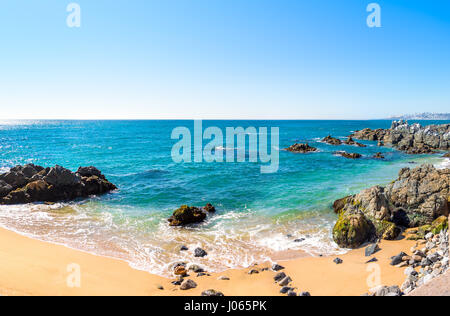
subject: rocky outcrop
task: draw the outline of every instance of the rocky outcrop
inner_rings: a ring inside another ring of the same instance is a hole
[[[349,159],[358,159],[362,157],[362,155],[357,153],[349,153],[342,151],[338,152],[335,153],[335,154],[343,157]]]
[[[385,158],[381,152],[376,153],[373,157],[373,158],[378,159],[385,159]]]
[[[450,153],[446,153],[446,155],[445,153],[443,157],[446,158],[450,158]]]
[[[302,144],[297,143],[285,149],[288,151],[295,153],[306,153],[318,151],[316,150],[318,149],[310,146],[306,143]]]
[[[322,142],[332,145],[337,146],[342,144],[342,141],[329,135],[330,136],[325,137],[322,141]]]
[[[80,167],[76,173],[59,166],[48,168],[29,164],[27,165],[14,167],[8,172],[0,175],[0,204],[23,204],[37,202],[51,202],[68,201],[80,198],[85,198],[94,195],[104,194],[117,189],[115,185],[109,182],[102,174],[99,170],[94,167]]]
[[[203,222],[207,217],[207,213],[213,213],[217,210],[212,205],[208,203],[205,207],[201,208],[191,206],[183,205],[179,209],[175,210],[172,216],[168,220],[170,226],[185,226],[190,224],[194,224]]]
[[[350,136],[356,139],[363,140],[377,141],[381,144],[387,144],[395,148],[410,154],[427,154],[434,153],[438,150],[448,150],[450,147],[450,124],[432,125],[424,127],[419,124],[409,124],[405,121],[394,121],[390,129],[380,129],[374,130],[370,129],[366,129],[356,132]]]
[[[346,141],[344,141],[344,144],[354,146],[363,147],[367,147],[366,145],[359,143],[353,140],[353,139],[350,135]]]
[[[399,174],[399,178],[386,187],[375,186],[359,193],[336,201],[333,206],[336,213],[341,215],[333,230],[334,239],[341,247],[352,248],[360,246],[363,242],[379,238],[390,239],[395,239],[400,231],[399,227],[409,228],[432,224],[434,220],[441,216],[448,216],[450,196],[449,195],[450,169],[439,170],[430,165],[424,165],[412,170],[408,168],[402,169]],[[342,239],[342,235],[348,237]]]

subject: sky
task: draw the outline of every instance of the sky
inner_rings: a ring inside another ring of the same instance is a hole
[[[2,0],[0,4],[0,118],[5,119],[377,119],[399,114],[422,112],[450,112],[450,0],[421,1],[411,0],[376,1],[381,6],[381,28],[369,28],[366,21],[369,14],[366,10],[368,4],[375,1],[347,0],[127,0]],[[72,2],[79,4],[81,11],[81,28],[67,27],[67,6]]]

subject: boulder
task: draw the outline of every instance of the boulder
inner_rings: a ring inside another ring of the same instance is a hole
[[[376,153],[373,157],[373,158],[378,159],[385,159],[385,158],[381,152]]]
[[[316,150],[318,149],[310,146],[306,143],[302,144],[297,143],[285,149],[286,150],[295,153],[306,153],[318,151]]]
[[[179,209],[175,210],[172,216],[168,220],[171,226],[184,226],[190,224],[201,223],[206,219],[207,213],[202,210],[196,207],[186,206],[188,205],[182,205]]]
[[[215,207],[212,204],[208,203],[203,209],[208,213],[215,213],[216,211]]]
[[[224,295],[223,293],[212,289],[208,289],[210,290],[203,291],[201,294],[201,296],[218,297],[223,297]]]
[[[351,210],[340,214],[339,218],[333,229],[333,239],[340,247],[345,248],[356,248],[360,246],[365,242],[372,236],[373,228],[370,223],[361,211]]]

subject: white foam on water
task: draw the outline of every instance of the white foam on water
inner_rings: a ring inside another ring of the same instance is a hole
[[[311,232],[311,225],[303,225],[302,220],[295,220],[284,223],[276,222],[252,210],[232,211],[210,217],[205,223],[198,226],[183,228],[169,227],[165,218],[154,216],[135,218],[125,215],[129,210],[125,207],[107,211],[100,203],[89,202],[84,204],[70,203],[61,203],[53,205],[34,204],[15,206],[0,206],[0,226],[20,233],[28,237],[67,246],[74,249],[123,260],[129,263],[133,268],[168,277],[172,276],[170,266],[176,262],[182,262],[199,264],[209,272],[218,272],[234,268],[246,268],[255,263],[270,262],[276,252],[289,250],[306,252],[312,255],[322,254],[329,255],[343,252],[331,241],[328,225]],[[193,251],[198,247],[205,249],[209,255],[203,258],[196,258]],[[295,236],[287,237],[286,230],[295,231]],[[181,245],[187,245],[189,251],[179,251]],[[294,238],[306,238],[302,243],[295,243]]]

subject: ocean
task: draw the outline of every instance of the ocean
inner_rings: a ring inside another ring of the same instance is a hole
[[[319,141],[328,134],[343,139],[354,131],[364,128],[389,128],[392,121],[373,120],[369,121],[203,121],[204,128],[215,125],[225,132],[226,127],[279,127],[279,169],[277,173],[261,174],[261,164],[252,162],[174,163],[171,155],[172,147],[177,141],[170,138],[173,128],[184,126],[193,129],[194,121],[0,121],[0,173],[16,165],[30,163],[46,166],[61,165],[74,171],[80,166],[96,166],[120,189],[104,196],[50,206],[41,204],[14,206],[0,206],[0,226],[30,237],[97,254],[125,260],[134,268],[169,277],[169,265],[179,261],[200,264],[212,272],[233,268],[247,267],[254,263],[272,260],[281,252],[298,251],[316,256],[343,253],[332,240],[331,232],[336,216],[331,209],[332,201],[374,185],[385,185],[395,179],[400,169],[427,162],[442,166],[449,163],[439,155],[410,156],[390,148],[379,148],[375,142],[361,141],[368,147],[332,146]],[[181,205],[203,206],[211,202],[218,210],[202,224],[186,228],[168,227],[167,218]],[[295,154],[282,150],[297,142],[306,142],[320,150],[307,154]],[[338,150],[360,153],[364,157],[354,161],[333,154]],[[206,258],[195,258],[192,251],[199,246],[209,252]],[[382,152],[386,159],[378,160],[371,158],[376,152]],[[190,250],[183,253],[178,249],[185,244]],[[446,122],[418,122],[424,125]],[[218,150],[238,150],[224,146]]]

